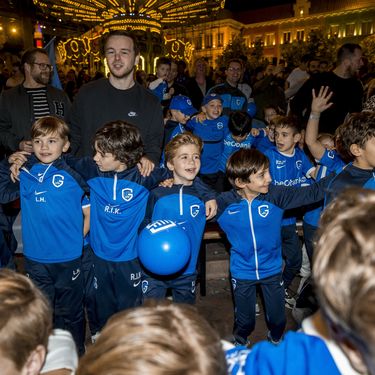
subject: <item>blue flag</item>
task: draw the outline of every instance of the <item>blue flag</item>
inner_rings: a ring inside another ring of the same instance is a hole
[[[55,87],[55,88],[62,89],[62,87],[58,74],[56,63],[55,48],[54,44],[56,37],[53,37],[47,44],[44,48],[47,52],[52,66],[53,66],[53,72],[51,81],[51,85]]]

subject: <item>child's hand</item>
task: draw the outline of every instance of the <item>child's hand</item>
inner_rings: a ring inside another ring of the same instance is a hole
[[[27,156],[31,155],[31,153],[26,151],[17,151],[10,155],[8,159],[9,164],[17,163],[18,164],[21,166],[27,161]]]
[[[15,163],[10,166],[10,177],[13,183],[14,182],[19,181],[20,167],[21,169],[22,165]]]
[[[19,181],[19,177],[20,169],[27,160],[27,155],[30,155],[30,153],[26,151],[17,151],[9,156],[8,161],[11,165],[10,166],[10,173],[11,171],[10,177],[13,183],[14,182]]]
[[[318,95],[316,97],[315,90],[314,88],[312,91],[312,98],[311,113],[319,113],[319,114],[327,109],[333,105],[333,103],[328,103],[331,98],[333,94],[333,91],[329,92],[329,87],[327,86],[322,86],[319,91]]]
[[[211,199],[213,200],[210,200],[205,203],[206,213],[206,220],[209,220],[216,216],[217,212],[217,203],[215,199]]]
[[[137,166],[142,176],[145,177],[149,176],[150,174],[153,170],[155,166],[155,164],[147,158],[148,157],[143,156]]]
[[[199,113],[195,116],[198,122],[202,123],[202,122],[206,120],[206,118],[207,118],[205,113],[203,112],[201,112]]]
[[[173,178],[169,178],[171,179],[167,179],[159,183],[159,186],[170,188],[173,186],[174,180]]]
[[[260,132],[259,129],[255,128],[254,128],[252,129],[251,130],[251,134],[254,138],[255,137],[259,136]]]

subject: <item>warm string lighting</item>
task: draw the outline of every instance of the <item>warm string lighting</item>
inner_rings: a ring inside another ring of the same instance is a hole
[[[60,41],[58,45],[57,44],[57,49],[63,61],[67,59],[74,63],[82,63],[87,64],[90,58],[93,59],[93,62],[97,62],[101,61],[100,54],[100,40],[101,36],[97,36],[95,37],[71,38],[66,41]]]
[[[184,60],[188,63],[190,63],[192,59],[193,49],[193,45],[189,42],[183,42],[182,40],[176,39],[169,39],[166,37],[164,37],[165,46],[167,53],[166,51],[166,56],[177,60]]]
[[[105,29],[121,28],[125,28],[148,31],[154,32],[160,34],[164,23],[170,27],[174,25],[179,25],[183,22],[189,21],[190,23],[207,18],[224,7],[225,0],[200,0],[196,1],[186,0],[122,0],[121,2],[116,0],[106,0],[101,1],[95,0],[90,1],[82,0],[33,0],[34,4],[38,6],[45,12],[59,18],[69,18],[75,21],[82,21],[95,24],[102,24]]]

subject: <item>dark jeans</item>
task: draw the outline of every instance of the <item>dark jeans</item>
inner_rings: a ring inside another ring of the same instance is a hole
[[[282,233],[282,255],[285,261],[285,266],[283,272],[284,287],[288,288],[292,282],[294,278],[300,270],[302,263],[302,250],[300,241],[298,235],[296,231],[296,224],[286,226],[282,226],[281,235]]]
[[[59,328],[67,330],[71,333],[77,346],[78,351],[80,355],[84,353],[84,312],[83,308],[84,286],[84,280],[80,258],[68,262],[60,263],[40,263],[29,259],[25,257],[25,271],[28,277],[30,277],[38,288],[47,296],[54,310],[54,328]]]
[[[281,273],[267,278],[259,280],[243,280],[232,278],[232,283],[235,307],[235,318],[233,334],[237,342],[245,345],[248,337],[255,328],[255,319],[256,289],[259,284],[263,294],[266,322],[268,328],[270,332],[272,339],[276,341],[280,340],[283,334],[286,324],[284,293],[284,289]]]
[[[197,276],[196,274],[188,275],[182,275],[176,278],[172,279],[161,279],[155,278],[143,272],[142,281],[142,290],[144,299],[164,299],[166,295],[167,289],[171,289],[172,293],[173,301],[177,303],[181,303],[194,304],[196,297],[196,280]]]

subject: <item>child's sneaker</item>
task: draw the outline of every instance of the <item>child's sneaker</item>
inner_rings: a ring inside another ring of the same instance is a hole
[[[233,337],[232,343],[235,347],[244,346],[249,348],[250,346],[250,340],[247,339],[245,344],[243,343],[241,343],[234,338]]]
[[[294,305],[295,307],[296,302],[295,298],[293,298],[288,290],[289,289],[285,289],[285,306],[290,309],[293,309]]]
[[[97,340],[100,334],[99,330],[98,332],[96,332],[93,336],[92,334],[91,339],[92,345],[93,343],[94,345]]]
[[[270,331],[268,331],[267,336],[267,341],[275,345],[278,345],[282,340],[282,338],[281,338],[278,340],[274,340],[271,335]]]

